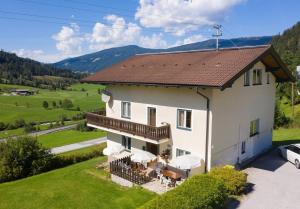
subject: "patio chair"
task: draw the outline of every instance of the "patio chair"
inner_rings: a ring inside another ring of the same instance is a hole
[[[164,176],[162,175],[160,179],[161,184],[165,184],[166,183],[168,179]]]

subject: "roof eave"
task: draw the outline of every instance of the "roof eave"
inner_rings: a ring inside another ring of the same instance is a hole
[[[93,81],[81,80],[82,83],[100,84],[103,85],[127,85],[144,86],[154,86],[171,87],[183,87],[192,88],[196,87],[201,88],[216,88],[221,89],[222,87],[223,86],[215,85],[210,85],[192,84],[186,84],[160,83],[153,83],[135,82],[127,82],[109,81]]]

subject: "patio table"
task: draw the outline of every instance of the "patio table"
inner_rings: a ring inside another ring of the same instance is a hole
[[[169,170],[163,170],[162,172],[163,176],[169,177],[170,178],[174,180],[178,180],[178,179],[182,178],[182,175],[179,173]]]

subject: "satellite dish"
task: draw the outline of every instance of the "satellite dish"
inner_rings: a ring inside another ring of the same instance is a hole
[[[103,102],[108,103],[110,100],[112,96],[112,94],[108,91],[107,90],[103,90],[102,93],[101,98]]]

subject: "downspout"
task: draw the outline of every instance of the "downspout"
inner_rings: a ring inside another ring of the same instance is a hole
[[[207,112],[206,123],[206,138],[205,155],[205,173],[208,172],[208,158],[209,142],[209,124],[210,118],[209,114],[210,106],[210,99],[205,95],[200,92],[198,87],[195,89],[197,90],[196,93],[206,99],[207,103],[206,112]]]

